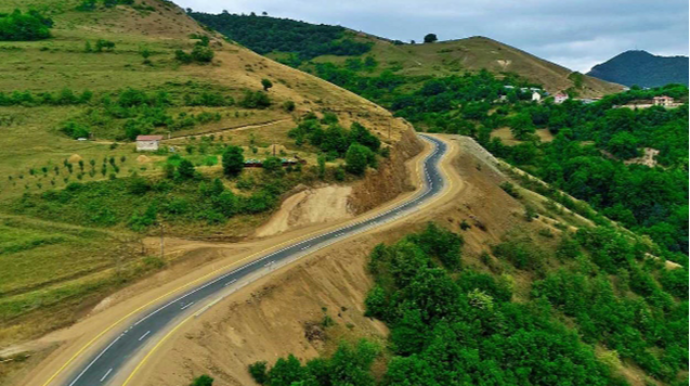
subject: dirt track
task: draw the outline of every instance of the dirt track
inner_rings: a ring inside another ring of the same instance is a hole
[[[196,261],[203,260],[205,256],[222,256],[213,263],[195,267],[180,265],[126,289],[110,297],[103,306],[83,321],[67,329],[55,332],[39,340],[36,344],[47,345],[62,342],[61,347],[56,350],[36,369],[27,376],[21,385],[42,385],[53,374],[64,366],[66,360],[78,353],[88,353],[94,350],[93,344],[82,351],[82,347],[97,337],[104,338],[110,336],[111,332],[104,332],[113,321],[130,314],[154,300],[172,293],[180,292],[192,286],[221,267],[226,266],[230,269],[235,264],[258,251],[269,250],[287,242],[314,232],[320,232],[343,225],[347,221],[338,221],[325,226],[322,224],[291,231],[272,237],[251,242],[231,244],[216,244],[194,243],[178,240],[168,247],[173,253],[183,253],[190,256],[197,255]],[[424,154],[420,154],[409,161],[413,183],[418,187],[420,179],[418,166]],[[410,197],[415,192],[410,192],[401,195],[396,199],[365,215],[369,215],[394,206]],[[444,173],[448,174],[450,154],[442,164]],[[453,189],[459,189],[457,178]],[[444,195],[442,199],[448,199],[449,195]],[[428,145],[424,153],[428,152]],[[357,238],[365,236],[360,234]]]

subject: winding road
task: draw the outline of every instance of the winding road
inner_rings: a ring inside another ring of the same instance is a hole
[[[289,245],[279,250],[268,253],[240,267],[212,278],[183,294],[141,311],[136,319],[130,318],[116,327],[120,329],[120,333],[103,339],[95,339],[89,344],[101,346],[98,350],[81,350],[64,364],[43,386],[70,386],[129,385],[134,375],[159,346],[185,322],[198,316],[230,293],[255,277],[268,275],[275,268],[289,263],[315,251],[354,235],[396,220],[413,212],[444,190],[446,183],[439,167],[439,163],[448,149],[446,143],[431,136],[420,135],[432,145],[432,150],[422,163],[423,188],[412,198],[389,210],[344,226]]]

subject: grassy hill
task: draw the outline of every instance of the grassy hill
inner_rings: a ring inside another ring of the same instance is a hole
[[[359,177],[343,173],[343,153],[328,156],[325,173],[317,173],[315,166],[319,148],[309,144],[299,145],[287,135],[301,115],[312,111],[320,117],[327,111],[331,124],[338,121],[347,137],[351,124],[356,121],[388,143],[395,143],[409,127],[376,105],[334,85],[261,56],[230,41],[198,24],[174,3],[163,0],[8,0],[0,3],[0,175],[0,266],[0,345],[14,343],[72,322],[114,289],[171,263],[153,256],[138,242],[163,221],[169,234],[183,237],[221,235],[230,239],[246,236],[265,220],[284,194],[296,185],[337,179],[351,181]],[[246,158],[301,157],[308,165],[286,171],[248,170],[238,177],[224,176],[220,156],[231,147],[242,149]],[[132,139],[138,134],[163,134],[166,138],[160,152],[137,154]],[[31,25],[26,35],[17,25]]]
[[[645,51],[626,51],[603,63],[594,66],[588,75],[601,79],[630,86],[651,87],[658,87],[673,83],[688,85],[688,57],[682,56],[669,57],[657,56]]]
[[[303,22],[266,16],[192,13],[194,18],[246,46],[270,57],[304,69],[309,67],[305,62],[345,64],[349,58],[370,56],[379,63],[377,70],[370,73],[374,75],[386,70],[390,70],[409,79],[415,78],[440,77],[454,75],[486,69],[496,74],[513,73],[535,84],[539,84],[552,93],[573,88],[583,97],[594,97],[618,91],[622,87],[598,79],[580,75],[568,69],[515,48],[485,37],[477,37],[425,44],[406,44],[335,26],[315,25]],[[351,46],[358,43],[357,48],[349,51],[341,49],[342,42],[352,42]]]

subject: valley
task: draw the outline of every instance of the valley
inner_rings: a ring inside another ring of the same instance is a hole
[[[625,87],[570,69],[488,37],[476,36],[439,42],[432,32],[418,42],[393,40],[340,26],[310,23],[259,14],[203,13],[166,0],[8,0],[0,4],[0,273],[0,386],[183,385],[199,386],[442,385],[446,384],[676,386],[687,384],[688,370],[688,93],[687,82]]]

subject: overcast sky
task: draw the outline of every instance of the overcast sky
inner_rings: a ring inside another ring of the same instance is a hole
[[[498,40],[575,70],[586,72],[595,64],[605,61],[621,52],[632,49],[646,50],[656,55],[688,55],[688,0],[337,0],[175,0],[179,5],[203,12],[218,13],[225,9],[232,13],[267,12],[272,16],[285,17],[314,23],[335,24],[392,39],[421,41],[426,33],[435,32],[441,41],[480,35]]]

